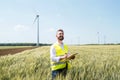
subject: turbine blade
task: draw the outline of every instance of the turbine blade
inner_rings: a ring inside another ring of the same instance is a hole
[[[34,24],[39,16],[40,15],[36,15],[35,20],[34,18],[33,24]]]

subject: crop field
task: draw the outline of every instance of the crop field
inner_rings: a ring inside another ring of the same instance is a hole
[[[37,47],[27,46],[0,46],[0,56],[11,54],[15,54],[23,51],[26,50],[33,49]]]
[[[58,76],[56,80],[120,80],[120,45],[91,45],[87,46],[83,45],[85,46],[69,46],[69,51],[71,54],[76,53],[80,53],[78,54],[77,54],[75,59],[70,61],[72,65],[70,70],[69,70],[67,75],[66,78],[61,77],[63,76]],[[26,50],[23,51],[13,55],[10,55],[0,56],[0,80],[51,80],[51,76],[50,61],[50,56],[49,52],[50,46],[43,46],[37,48]]]
[[[12,49],[15,48],[13,49],[18,48],[22,48],[31,47],[33,46],[0,46],[0,49]]]

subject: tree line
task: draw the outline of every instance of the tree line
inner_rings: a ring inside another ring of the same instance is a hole
[[[36,46],[38,44],[34,43],[0,43],[0,46]],[[39,46],[50,46],[52,44],[40,43],[39,42]]]

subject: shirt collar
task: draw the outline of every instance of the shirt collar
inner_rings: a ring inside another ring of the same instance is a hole
[[[57,44],[61,46],[62,45],[64,45],[63,41],[62,44],[59,44],[57,40],[56,42]]]

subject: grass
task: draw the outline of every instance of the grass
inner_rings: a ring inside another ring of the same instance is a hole
[[[94,45],[96,46],[69,46],[69,51],[72,53],[79,53],[74,60],[71,61],[72,66],[67,75],[65,79],[63,79],[63,77],[58,76],[57,80],[95,80],[119,80],[120,78],[120,46],[118,45],[111,45],[107,46],[107,45],[100,46]],[[0,59],[0,80],[50,80],[51,78],[51,74],[49,52],[50,47],[48,45],[47,47],[43,46],[44,47],[35,48],[37,49],[27,50],[26,51],[13,55],[1,56]]]

